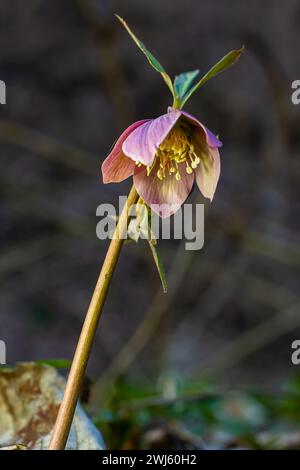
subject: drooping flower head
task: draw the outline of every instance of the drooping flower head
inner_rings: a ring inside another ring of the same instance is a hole
[[[104,183],[119,182],[132,175],[135,187],[140,196],[151,209],[162,217],[166,217],[176,212],[186,199],[191,191],[195,180],[203,195],[212,200],[220,173],[220,158],[218,149],[222,144],[209,130],[194,117],[181,110],[170,108],[167,113],[155,119],[135,122],[123,133],[102,165],[102,170]]]
[[[197,119],[181,109],[192,94],[210,78],[236,62],[243,50],[231,51],[194,85],[194,80],[200,74],[198,70],[182,74],[176,77],[173,85],[169,76],[161,65],[136,37],[123,20],[119,18],[153,67],[161,74],[171,91],[174,99],[173,106],[169,108],[167,113],[162,115],[155,119],[142,120],[134,123],[124,131],[103,163],[102,168],[103,179],[104,183],[120,182],[133,175],[133,179],[136,189],[143,201],[162,217],[167,217],[175,213],[184,202],[191,191],[195,180],[198,187],[204,196],[212,200],[218,181],[220,173],[220,157],[218,149],[222,144],[218,138]]]

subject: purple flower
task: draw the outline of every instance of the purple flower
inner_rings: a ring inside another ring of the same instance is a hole
[[[219,139],[193,116],[179,109],[169,108],[167,113],[155,119],[138,121],[127,128],[117,141],[111,152],[102,164],[103,183],[120,182],[132,175],[135,187],[140,196],[151,209],[162,217],[168,217],[177,211],[187,198],[192,189],[195,180],[202,194],[212,201],[220,174],[220,158],[218,149],[222,144]]]

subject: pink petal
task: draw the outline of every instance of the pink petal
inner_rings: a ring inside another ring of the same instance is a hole
[[[185,170],[185,164],[180,164],[179,168],[181,175],[181,180],[177,181],[174,174],[168,175],[162,180],[159,179],[156,174],[159,167],[159,162],[152,170],[148,177],[145,167],[135,168],[134,178],[133,178],[136,189],[140,196],[151,208],[155,212],[162,218],[169,217],[177,211],[185,201],[192,189],[194,180],[194,174],[188,175]]]
[[[151,166],[154,160],[156,151],[173,127],[181,115],[180,111],[175,109],[170,112],[147,122],[142,125],[130,134],[123,144],[123,153],[134,160],[142,163],[147,166]]]
[[[223,145],[221,141],[207,128],[198,120],[193,116],[190,114],[186,112],[181,110],[182,115],[189,121],[194,125],[201,128],[204,132],[206,137],[206,141],[209,146],[213,148],[217,147],[221,147]]]
[[[214,148],[208,147],[206,153],[201,151],[200,152],[196,150],[196,152],[199,157],[201,161],[199,165],[195,171],[195,176],[197,184],[200,190],[204,197],[208,198],[212,201],[220,175],[220,157],[218,149]]]
[[[120,182],[132,175],[134,171],[135,165],[134,161],[129,158],[125,156],[122,150],[122,145],[125,139],[136,129],[140,126],[144,124],[148,120],[141,120],[136,122],[131,125],[124,131],[115,144],[112,150],[108,156],[104,161],[102,165],[102,169],[103,181],[105,183]]]
[[[103,162],[102,166],[103,184],[112,183],[118,183],[124,180],[130,176],[134,173],[135,163],[131,159],[127,157],[123,154],[112,154]]]

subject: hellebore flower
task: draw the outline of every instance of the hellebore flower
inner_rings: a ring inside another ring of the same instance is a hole
[[[143,201],[162,217],[168,217],[178,210],[190,193],[195,180],[203,195],[212,201],[220,174],[220,158],[218,148],[223,145],[218,138],[194,117],[184,111],[170,107],[167,113],[155,119],[138,121],[128,127],[115,144],[111,152],[102,164],[103,183],[120,182],[132,175],[135,187]]]
[[[212,200],[220,174],[220,158],[218,148],[223,144],[202,123],[182,109],[185,104],[196,91],[212,78],[230,67],[239,59],[245,48],[232,50],[199,79],[200,72],[198,69],[180,74],[172,81],[165,69],[147,48],[135,35],[124,20],[116,15],[135,43],[146,57],[149,63],[162,77],[171,92],[173,99],[173,106],[169,108],[167,113],[155,119],[138,121],[127,128],[117,141],[111,152],[103,163],[102,168],[103,179],[104,183],[119,182],[133,175],[134,185],[140,197],[151,209],[162,217],[168,217],[177,211],[187,198],[192,189],[195,180],[200,190],[204,196]]]
[[[71,367],[66,388],[52,435],[49,450],[64,450],[67,441],[73,418],[80,387],[85,371],[101,313],[124,240],[123,236],[125,232],[136,241],[145,234],[165,292],[167,291],[166,277],[161,258],[157,249],[155,236],[151,228],[151,220],[146,205],[162,217],[166,217],[176,212],[184,202],[192,189],[195,180],[202,194],[212,200],[220,174],[220,158],[218,149],[223,144],[202,123],[182,109],[191,96],[209,80],[235,64],[243,52],[244,48],[231,51],[227,54],[201,77],[198,69],[181,73],[172,80],[164,68],[154,56],[135,35],[124,20],[116,15],[138,47],[146,57],[149,63],[161,76],[172,94],[173,102],[167,113],[155,119],[142,120],[134,123],[125,130],[102,165],[103,183],[120,182],[133,175],[134,184],[122,211],[109,248],[106,255],[89,307]],[[130,221],[130,210],[136,205],[137,218]],[[143,204],[138,204],[142,198]]]

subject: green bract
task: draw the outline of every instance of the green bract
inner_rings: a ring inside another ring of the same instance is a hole
[[[209,70],[194,86],[192,86],[186,94],[181,102],[181,107],[185,106],[184,105],[194,92],[204,85],[205,83],[215,76],[224,71],[236,63],[244,50],[244,46],[240,49],[231,51],[226,55]]]
[[[193,71],[185,72],[175,77],[174,84],[174,88],[176,96],[180,102],[182,102],[184,98],[190,90],[196,78],[201,73],[198,69]]]
[[[200,72],[198,69],[193,71],[186,72],[176,76],[173,84],[169,75],[160,63],[146,47],[143,42],[138,39],[129,27],[124,19],[117,15],[116,16],[126,29],[136,44],[145,55],[147,58],[149,63],[156,71],[160,73],[171,92],[173,97],[173,107],[181,109],[196,90],[203,86],[206,82],[215,76],[229,68],[237,62],[244,50],[244,47],[237,50],[232,50],[218,62],[194,85],[195,79],[199,76]]]
[[[131,30],[127,24],[124,19],[117,15],[116,16],[126,29],[134,41],[141,50],[145,55],[147,58],[150,64],[155,70],[161,74],[163,78],[170,90],[174,98],[175,98],[173,85],[170,77],[167,73],[164,68],[148,49],[145,46],[135,35]]]

